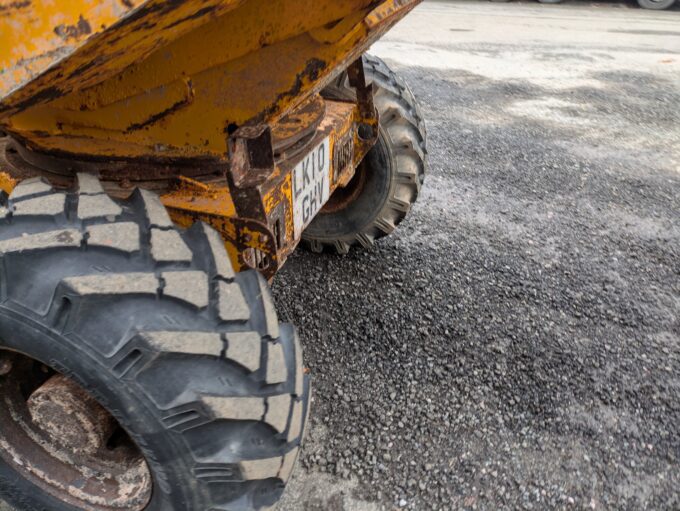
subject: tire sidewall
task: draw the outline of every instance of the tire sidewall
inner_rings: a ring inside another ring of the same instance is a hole
[[[147,461],[154,483],[152,497],[144,511],[178,511],[186,509],[202,509],[199,492],[191,495],[180,494],[181,489],[195,487],[192,480],[182,474],[191,475],[190,468],[180,461],[184,458],[181,446],[173,437],[174,433],[166,431],[156,415],[152,411],[154,406],[145,399],[143,393],[128,382],[115,376],[103,357],[97,356],[68,337],[59,333],[35,320],[0,305],[0,348],[16,351],[42,362],[79,383],[109,411],[137,444]],[[10,501],[21,506],[20,511],[74,511],[78,509],[62,502],[25,478],[0,458],[0,494],[4,494]],[[135,417],[132,421],[125,410],[134,410]]]

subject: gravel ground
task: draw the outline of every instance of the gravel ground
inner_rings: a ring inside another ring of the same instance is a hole
[[[428,120],[431,171],[419,202],[394,236],[382,241],[371,251],[356,251],[345,257],[297,252],[273,284],[282,317],[298,325],[316,386],[311,431],[299,471],[280,510],[483,509],[680,509],[680,20],[679,12],[650,13],[616,4],[605,6],[433,2],[424,4],[373,49],[408,78]]]
[[[280,511],[343,511],[487,509],[680,509],[680,454],[680,12],[649,13],[616,3],[603,6],[430,2],[424,4],[373,49],[406,76],[423,105],[428,124],[431,170],[419,202],[397,232],[370,251],[355,251],[345,257],[297,252],[274,282],[281,317],[298,325],[316,388],[308,443]]]

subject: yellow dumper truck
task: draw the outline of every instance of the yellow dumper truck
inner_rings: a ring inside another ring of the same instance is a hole
[[[370,45],[417,5],[420,0],[0,0],[0,495],[21,510],[77,511],[216,511],[261,509],[277,502],[296,462],[309,412],[310,383],[294,328],[278,321],[267,284],[300,242],[315,252],[365,247],[394,230],[417,198],[426,170],[426,133],[420,110],[406,84],[380,60],[365,54]]]

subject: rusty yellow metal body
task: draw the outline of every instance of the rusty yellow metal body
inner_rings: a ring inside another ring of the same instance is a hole
[[[0,170],[11,174],[1,182],[41,173],[57,184],[66,183],[76,170],[98,172],[110,194],[124,196],[135,186],[157,189],[176,221],[186,226],[199,218],[216,226],[222,233],[237,268],[256,267],[271,276],[300,239],[293,221],[291,172],[308,150],[328,138],[332,157],[328,175],[333,189],[346,183],[377,136],[377,120],[360,65],[354,64],[353,83],[357,88],[356,102],[329,101],[318,94],[333,78],[356,62],[368,47],[421,0],[0,0],[0,129],[12,138]]]

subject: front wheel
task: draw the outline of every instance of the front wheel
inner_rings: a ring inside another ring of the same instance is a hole
[[[107,196],[95,176],[80,174],[78,191],[62,193],[37,178],[21,182],[0,206],[0,495],[22,511],[200,511],[223,509],[247,511],[271,506],[280,496],[297,457],[308,407],[309,383],[303,373],[300,347],[292,327],[278,324],[266,281],[254,272],[234,274],[220,235],[200,222],[187,230],[175,228],[156,194],[138,190],[129,201],[117,202]]]
[[[303,243],[314,252],[322,252],[326,247],[345,254],[354,244],[369,248],[376,239],[391,233],[405,217],[418,197],[427,167],[426,130],[421,112],[414,95],[404,81],[379,58],[369,55],[364,55],[364,65],[367,82],[373,84],[375,105],[379,113],[380,121],[378,140],[358,167],[353,178],[346,187],[337,189],[303,234]],[[323,92],[325,96],[334,99],[354,99],[355,94],[345,73]]]

